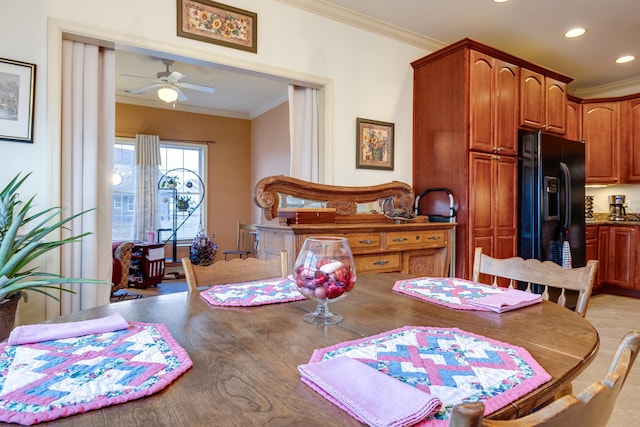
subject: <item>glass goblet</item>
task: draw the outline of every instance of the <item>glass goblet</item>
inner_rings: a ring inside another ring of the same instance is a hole
[[[318,301],[315,312],[305,314],[302,319],[307,323],[323,325],[337,324],[343,320],[343,316],[329,312],[328,303],[343,299],[354,287],[356,280],[355,264],[350,246],[346,238],[326,236],[317,236],[306,239],[295,261],[293,276],[299,291],[306,297]]]

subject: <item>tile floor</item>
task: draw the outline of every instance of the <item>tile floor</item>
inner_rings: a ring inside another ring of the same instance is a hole
[[[578,393],[592,383],[601,380],[605,374],[621,339],[628,332],[634,330],[640,330],[640,299],[605,294],[591,297],[586,315],[586,319],[592,323],[600,335],[600,349],[595,359],[573,383],[573,393]],[[619,396],[611,418],[607,427],[632,427],[640,426],[640,357],[635,363]]]

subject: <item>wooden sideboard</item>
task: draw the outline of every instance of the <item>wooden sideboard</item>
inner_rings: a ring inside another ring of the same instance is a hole
[[[269,259],[280,256],[280,250],[288,250],[289,260],[288,268],[291,273],[296,257],[306,237],[325,235],[338,236],[347,238],[353,253],[358,273],[387,272],[396,272],[437,277],[448,276],[451,257],[452,236],[455,223],[412,223],[405,224],[385,223],[358,224],[257,225],[259,235],[258,258]]]
[[[346,237],[354,255],[357,273],[384,272],[394,272],[430,276],[449,276],[456,223],[428,222],[427,218],[419,216],[409,221],[396,221],[385,216],[382,210],[389,206],[396,210],[412,212],[415,198],[412,186],[396,181],[383,184],[361,187],[335,186],[308,182],[285,176],[264,177],[255,187],[255,202],[263,211],[263,223],[256,226],[258,233],[257,257],[264,259],[279,257],[281,250],[287,250],[289,258],[288,268],[292,272],[294,262],[306,238],[321,235]],[[281,208],[289,208],[284,201],[289,195],[308,202],[319,210],[335,210],[335,218],[328,222],[325,217],[321,223],[298,223],[278,216]],[[367,204],[367,212],[361,212],[362,204]]]

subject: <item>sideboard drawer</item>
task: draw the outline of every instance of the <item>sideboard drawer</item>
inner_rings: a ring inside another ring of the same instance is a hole
[[[356,267],[356,274],[360,273],[381,272],[392,272],[401,271],[402,267],[402,258],[400,252],[396,252],[392,253],[384,253],[365,255],[360,255],[354,256]]]
[[[424,248],[425,247],[445,247],[447,244],[447,231],[443,230],[429,230],[427,231],[408,231],[392,232],[386,233],[385,240],[386,248],[391,249],[402,249],[416,247]]]
[[[350,247],[353,253],[365,253],[373,251],[378,251],[382,249],[382,237],[381,233],[358,233],[354,234],[338,233],[332,234],[324,234],[304,235],[303,239],[321,236],[334,236],[347,238]]]

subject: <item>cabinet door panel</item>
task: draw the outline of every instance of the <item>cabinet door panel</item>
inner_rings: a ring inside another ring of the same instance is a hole
[[[493,178],[492,161],[493,155],[478,153],[470,153],[470,174],[469,207],[468,211],[469,219],[469,232],[471,245],[467,249],[467,264],[471,267],[473,258],[474,249],[477,245],[483,247],[483,251],[488,254],[494,254],[492,213],[493,199],[492,193],[493,189]]]
[[[495,105],[495,144],[499,153],[505,155],[517,155],[517,149],[519,118],[518,114],[519,92],[519,67],[504,61],[496,61]]]
[[[517,192],[517,159],[513,157],[502,156],[494,161],[495,167],[495,182],[494,186],[495,208],[494,228],[496,237],[496,246],[494,250],[494,256],[500,258],[505,258],[512,257],[517,255],[517,204],[518,197]]]
[[[599,285],[603,285],[607,282],[608,274],[608,261],[609,255],[608,251],[609,243],[609,236],[610,226],[598,226],[598,256],[599,264],[597,274],[597,281]]]
[[[619,130],[618,126],[619,104],[614,102],[583,104],[583,137],[585,141],[586,159],[586,183],[617,183],[618,179],[619,151]]]
[[[469,120],[470,128],[470,135],[469,148],[475,150],[489,152],[493,151],[494,145],[492,131],[492,125],[494,122],[493,96],[494,86],[493,71],[494,67],[494,59],[489,56],[471,50],[470,55],[471,66],[470,67],[470,98],[469,96],[470,108]]]
[[[545,125],[545,84],[543,75],[523,68],[520,71],[521,75],[520,106],[520,124],[525,127],[536,129],[542,129]]]
[[[623,138],[626,155],[626,181],[635,183],[640,182],[640,99],[635,99],[622,102],[624,114],[622,121],[622,128],[624,132]]]
[[[576,102],[568,101],[566,108],[566,127],[565,138],[572,140],[582,140],[582,116],[581,105]]]
[[[546,114],[545,119],[546,127],[546,131],[557,134],[564,135],[566,131],[566,115],[567,93],[567,85],[564,83],[545,76],[546,94],[545,110]]]
[[[612,285],[628,288],[634,288],[635,256],[636,236],[635,227],[627,227],[611,226],[609,234],[609,252],[607,264],[608,264],[608,278],[607,282]]]
[[[410,251],[405,252],[403,256],[403,273],[416,275],[418,276],[441,277],[448,276],[448,271],[446,271],[446,261],[444,258],[445,252],[437,249],[426,249],[428,250]]]

